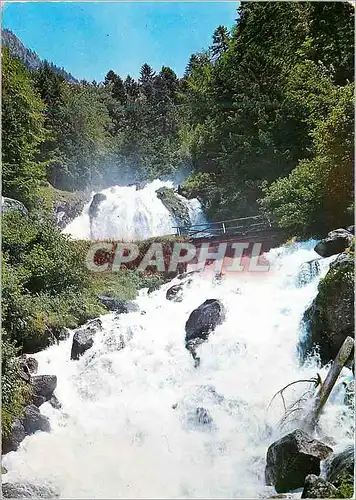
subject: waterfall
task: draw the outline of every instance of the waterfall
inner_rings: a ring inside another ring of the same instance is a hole
[[[155,236],[162,236],[176,233],[174,228],[177,224],[173,217],[157,196],[156,191],[163,186],[173,188],[173,183],[156,180],[137,190],[135,186],[114,186],[100,191],[105,198],[98,206],[98,210],[94,217],[90,217],[90,208],[95,193],[93,193],[90,201],[85,206],[82,213],[69,224],[65,228],[63,232],[79,239],[104,239],[109,238],[130,241],[140,240]],[[202,209],[198,200],[188,200],[176,194],[188,207],[192,223],[206,223]]]
[[[5,455],[3,462],[8,471],[7,480],[49,483],[58,487],[62,498],[267,498],[276,493],[264,484],[265,457],[268,446],[289,429],[280,429],[278,422],[283,414],[282,402],[278,399],[267,409],[273,395],[289,382],[314,376],[318,371],[324,378],[326,370],[320,370],[317,356],[301,366],[298,360],[297,346],[303,312],[316,295],[318,282],[325,274],[332,258],[320,260],[319,270],[301,283],[299,278],[301,266],[317,257],[311,243],[270,250],[267,256],[271,264],[271,271],[259,279],[255,272],[225,276],[219,285],[206,275],[194,274],[190,283],[185,284],[182,302],[169,302],[165,297],[168,287],[180,282],[178,278],[150,295],[143,289],[137,299],[140,311],[116,316],[112,313],[102,316],[103,330],[96,335],[93,347],[77,361],[70,361],[72,337],[36,355],[40,373],[58,375],[57,396],[62,404],[62,410],[55,410],[46,402],[40,409],[50,418],[52,431],[26,437],[18,451]],[[221,300],[226,310],[226,319],[199,349],[200,366],[195,369],[191,355],[184,347],[185,323],[192,310],[211,297]],[[320,421],[319,438],[333,438],[341,448],[352,439],[347,432],[352,416],[345,417],[338,393],[327,405]],[[125,194],[129,188],[114,188],[113,199],[121,189],[114,213],[124,204],[125,209],[134,210]],[[190,418],[198,408],[205,408],[211,417],[207,425],[201,425]],[[142,206],[153,198],[148,190],[142,197]],[[345,368],[342,373],[346,378],[351,372]],[[295,385],[293,391],[306,390]],[[119,351],[123,338],[126,345]],[[298,424],[290,422],[289,430]]]

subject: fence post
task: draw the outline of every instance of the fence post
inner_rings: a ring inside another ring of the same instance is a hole
[[[226,223],[222,222],[223,232],[224,235],[226,232],[225,224]]]

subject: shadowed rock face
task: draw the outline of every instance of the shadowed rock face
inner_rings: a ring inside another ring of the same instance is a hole
[[[179,226],[190,226],[190,219],[189,210],[187,206],[177,194],[173,190],[166,187],[162,187],[156,191],[157,197],[159,198],[170,213],[172,215]]]
[[[326,238],[323,239],[315,246],[314,251],[323,257],[329,257],[343,252],[352,244],[353,238],[353,234],[351,231],[351,225],[350,227],[350,231],[342,228],[329,232]]]
[[[185,326],[186,335],[185,340],[188,342],[194,339],[198,338],[206,340],[211,332],[224,321],[225,315],[224,309],[222,303],[216,299],[208,299],[190,314]]]
[[[57,376],[53,375],[39,375],[32,377],[31,382],[33,386],[34,394],[43,397],[47,401],[52,397],[53,393],[57,386]]]
[[[93,346],[94,342],[94,337],[97,331],[101,329],[102,325],[100,319],[97,319],[90,321],[85,325],[77,330],[73,336],[73,340],[71,352],[71,360],[77,360],[89,349]]]
[[[80,215],[83,209],[86,202],[89,201],[84,194],[79,195],[78,193],[78,197],[72,199],[64,200],[59,200],[54,203],[54,215],[57,227],[63,229],[78,216]]]
[[[304,432],[298,429],[293,432],[285,436],[278,441],[273,443],[268,449],[265,473],[266,484],[274,486],[278,494],[294,490],[303,486],[306,478],[309,474],[320,475],[320,461],[329,457],[332,452],[332,448],[321,442],[313,438]]]
[[[342,480],[349,476],[353,478],[354,472],[354,446],[350,444],[343,452],[333,455],[327,460],[326,465],[326,479],[330,482],[339,487],[342,481]]]
[[[25,429],[27,435],[31,435],[38,431],[49,432],[51,428],[50,429],[50,424],[49,420],[46,416],[41,414],[39,409],[35,405],[31,404],[31,405],[26,406],[24,412],[23,425]]]
[[[340,255],[331,265],[329,270],[324,279],[320,281],[317,295],[311,306],[307,309],[304,315],[304,319],[309,325],[309,335],[308,340],[304,348],[305,350],[304,357],[313,347],[318,346],[322,362],[326,363],[334,359],[347,336],[354,336],[354,265],[353,256],[348,253]]]
[[[17,450],[20,444],[26,436],[25,429],[20,420],[16,419],[13,423],[9,435],[2,439],[2,454],[5,454]]]
[[[100,204],[105,200],[106,200],[106,195],[102,193],[96,193],[93,197],[92,201],[89,208],[89,215],[90,219],[94,218],[97,216],[99,209]]]

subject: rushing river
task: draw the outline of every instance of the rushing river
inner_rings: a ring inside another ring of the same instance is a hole
[[[257,498],[275,495],[273,488],[264,486],[264,468],[267,448],[276,439],[298,424],[292,421],[284,430],[277,425],[284,412],[279,398],[267,409],[272,396],[290,381],[326,373],[319,370],[317,357],[309,359],[304,366],[300,366],[297,347],[303,332],[300,326],[303,313],[316,294],[318,282],[327,271],[331,259],[321,259],[319,272],[305,263],[317,257],[313,249],[314,242],[271,250],[268,255],[271,271],[262,277],[246,273],[225,277],[219,285],[208,275],[193,274],[191,283],[184,286],[183,302],[177,303],[165,299],[166,290],[178,279],[149,295],[144,289],[136,301],[141,311],[122,315],[108,314],[102,317],[104,329],[96,334],[94,346],[78,361],[70,361],[72,337],[36,355],[39,362],[39,373],[58,375],[56,394],[62,404],[62,410],[55,410],[47,402],[40,408],[51,420],[52,431],[27,437],[17,452],[6,455],[4,465],[9,469],[6,480],[45,483],[58,486],[62,498]],[[219,298],[226,307],[226,319],[199,349],[201,364],[197,369],[184,345],[185,323],[191,311],[208,298]],[[348,442],[345,408],[342,404],[342,391],[336,390],[321,419],[320,438],[337,441],[336,451]],[[213,420],[205,424],[195,420],[196,408],[205,408]],[[306,387],[295,386],[285,395],[291,400]],[[345,377],[351,372],[344,368]]]

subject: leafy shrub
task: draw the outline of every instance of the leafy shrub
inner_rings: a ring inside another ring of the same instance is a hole
[[[19,360],[17,357],[18,351],[13,342],[10,341],[5,331],[3,329],[1,342],[2,378],[2,411],[1,415],[2,419],[2,430],[3,436],[7,436],[10,432],[13,421],[17,418],[22,417],[24,405],[29,401],[31,394],[31,386],[23,381],[19,378]]]

